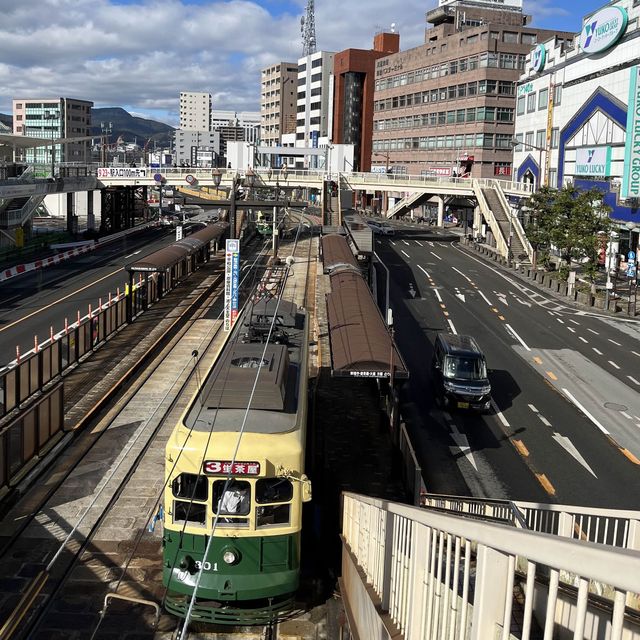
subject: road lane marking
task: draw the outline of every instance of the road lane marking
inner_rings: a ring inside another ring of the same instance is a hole
[[[592,329],[588,328],[587,329],[588,331],[596,335],[598,335],[600,334],[596,331]]]
[[[442,258],[436,254],[432,252],[430,252],[431,254],[432,255],[438,259],[438,260],[442,260]]]
[[[540,415],[538,417],[543,424],[548,427],[552,427],[551,423],[544,417],[545,416]]]
[[[498,316],[501,321],[505,321],[505,317],[501,315]]]
[[[556,375],[552,372],[550,371],[546,371],[546,373],[551,380],[557,381],[558,379]]]
[[[576,333],[576,330],[570,327],[567,327],[568,330],[573,333]]]
[[[509,323],[506,323],[505,327],[506,326],[515,339],[517,339],[520,343],[527,351],[531,351],[531,350],[521,337],[514,330]]]
[[[634,352],[636,351],[631,351],[631,353],[639,357],[640,357],[640,353]]]
[[[0,332],[4,331],[27,319],[32,317],[54,306],[59,303],[80,293],[106,279],[124,270],[125,268],[121,267],[114,271],[113,271],[79,289],[68,294],[43,307],[42,307],[23,317],[11,323],[0,328]]]
[[[395,242],[391,240],[391,242],[390,240],[391,245],[395,246]],[[377,241],[381,243],[381,241],[379,240]]]
[[[603,353],[596,348],[594,347],[593,349],[598,355],[603,356]]]
[[[134,252],[128,255],[124,256],[125,260],[127,258],[129,258],[140,253],[141,252],[141,248],[140,250]]]
[[[590,420],[606,435],[609,436],[610,434],[606,428],[574,397],[567,388],[562,388],[563,392],[576,407]]]
[[[580,339],[583,343],[588,344],[589,344],[587,340],[584,338],[580,336],[579,337],[579,341]]]
[[[491,306],[491,302],[490,302],[482,291],[478,290],[478,292],[480,295],[489,306]]]
[[[627,413],[623,411],[620,411],[621,415],[625,417],[625,418],[629,420],[633,420],[633,417]]]
[[[569,319],[569,323],[570,322],[578,326],[580,326],[580,323],[572,319]]]
[[[542,360],[539,356],[535,356],[533,359],[533,360],[536,364],[540,365],[542,364]]]
[[[436,289],[434,289],[434,294],[435,292],[436,297],[441,304],[442,302],[442,298],[438,290]]]
[[[422,247],[423,245],[421,241],[417,240],[414,241],[418,244],[418,245]]]
[[[637,465],[640,465],[640,460],[627,449],[620,446],[620,450],[622,454],[626,457],[633,463]]]
[[[629,380],[630,380],[635,384],[639,386],[640,386],[640,382],[633,377],[631,376],[627,376]]]
[[[410,258],[409,254],[408,254],[403,250],[401,250],[401,253],[405,255],[408,258]]]
[[[621,347],[622,345],[619,343],[611,339],[608,339],[608,341],[617,346]]]
[[[510,427],[510,425],[506,418],[500,410],[497,405],[493,399],[492,398],[490,402],[495,414],[499,419],[505,427]]]
[[[442,309],[446,309],[446,305],[443,303],[441,303],[440,306]]]
[[[447,321],[450,327],[453,334],[457,336],[457,332],[451,320],[447,318]]]
[[[529,452],[523,441],[519,440],[513,440],[513,443],[517,451],[524,457],[529,457]]]
[[[492,312],[497,313],[498,313],[498,309],[494,307],[492,307],[491,310]]]
[[[539,413],[538,412],[537,408],[533,405],[532,404],[528,404],[528,406],[532,412],[537,413]]]
[[[410,246],[409,243],[405,240],[403,240],[403,242],[406,246]]]
[[[563,320],[559,318],[556,318],[559,323],[564,324],[565,324]]]
[[[431,278],[431,277],[427,270],[424,269],[421,265],[417,265],[420,270],[429,278]]]
[[[469,282],[471,283],[471,279],[461,271],[455,267],[452,267],[452,269],[458,273]]]
[[[555,496],[556,492],[552,484],[548,479],[545,474],[536,473],[535,475],[537,479],[547,493],[552,496]]]
[[[564,436],[559,433],[554,433],[553,439],[563,448],[581,465],[597,479],[597,476],[575,446],[568,437]]]
[[[620,370],[620,367],[614,362],[610,360],[610,361],[607,362],[616,369],[619,370]]]

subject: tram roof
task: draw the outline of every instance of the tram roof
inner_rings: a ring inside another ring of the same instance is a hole
[[[160,272],[165,271],[194,253],[213,240],[222,237],[229,227],[228,223],[219,222],[210,225],[170,245],[152,253],[126,266],[126,270],[130,272]]]
[[[341,271],[330,276],[331,284],[331,292],[327,297],[327,308],[332,366],[332,375],[338,377],[353,377],[390,378],[390,360],[393,359],[394,377],[404,379],[409,377],[407,368],[387,328],[380,312],[366,283],[362,276],[352,271]]]
[[[339,268],[351,268],[357,270],[359,269],[357,261],[354,256],[345,237],[336,233],[322,236],[321,241],[322,256],[324,273],[330,273]]]

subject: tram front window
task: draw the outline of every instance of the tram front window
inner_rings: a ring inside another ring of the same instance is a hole
[[[221,525],[242,526],[243,527],[248,526],[248,518],[243,516],[248,516],[250,511],[251,499],[251,490],[250,483],[246,481],[239,481],[233,480],[228,483],[225,491],[226,480],[218,480],[213,483],[213,503],[215,506],[215,511],[219,514],[218,523]]]
[[[284,478],[267,478],[256,481],[256,502],[266,506],[260,506],[256,507],[256,528],[272,526],[290,525],[290,504],[264,504],[267,503],[279,503],[290,502],[293,496],[293,486],[291,482]]]
[[[187,473],[182,473],[172,481],[171,486],[173,496],[182,500],[173,500],[173,518],[174,522],[188,522],[192,524],[204,525],[206,521],[206,503],[196,501],[206,501],[208,496],[208,482],[206,477]]]

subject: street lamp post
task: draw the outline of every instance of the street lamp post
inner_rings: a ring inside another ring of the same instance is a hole
[[[373,156],[384,157],[385,159],[385,175],[388,177],[390,168],[389,163],[389,157],[390,159],[389,151],[385,151],[384,153],[372,153]],[[381,192],[383,197],[381,205],[382,209],[386,213],[388,206],[388,197],[386,190]]]

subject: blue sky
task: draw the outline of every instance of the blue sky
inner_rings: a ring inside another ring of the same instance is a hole
[[[280,60],[294,61],[301,55],[300,20],[307,0],[26,0],[22,3],[0,0],[0,113],[11,113],[11,99],[64,96],[92,100],[96,106],[120,106],[133,113],[177,125],[179,91],[206,91],[213,95],[214,109],[259,111],[260,69]],[[400,34],[402,50],[417,46],[424,40],[424,13],[438,3],[433,0],[315,0],[318,48],[331,51],[353,48],[370,48],[374,33],[395,23]],[[525,11],[533,16],[533,26],[550,29],[580,31],[582,16],[604,5],[603,0],[524,0]]]

